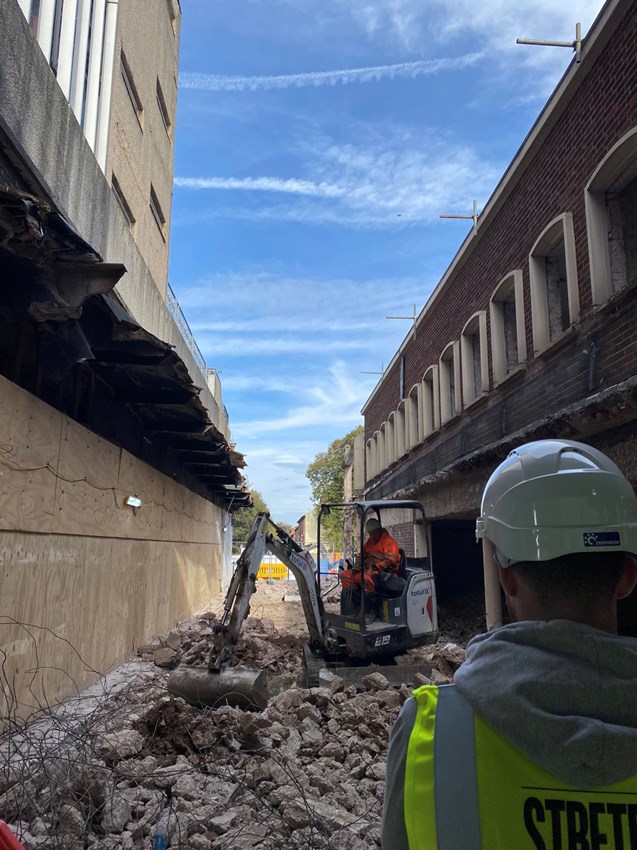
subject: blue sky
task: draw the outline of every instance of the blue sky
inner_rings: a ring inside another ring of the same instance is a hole
[[[473,199],[483,206],[572,57],[568,49],[515,46],[516,37],[572,41],[579,20],[585,33],[603,5],[601,0],[516,0],[292,0],[182,0],[182,28],[171,251],[171,282],[208,365],[219,370],[234,442],[246,456],[249,483],[262,492],[276,520],[294,522],[312,506],[305,470],[318,452],[362,422],[360,409],[375,386],[381,366],[387,365],[408,331],[409,323],[384,318],[420,311],[466,235],[469,223],[438,219],[440,213],[470,213]]]

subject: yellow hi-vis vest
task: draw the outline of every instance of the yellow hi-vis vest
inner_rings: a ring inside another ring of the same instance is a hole
[[[521,753],[478,716],[454,686],[424,686],[413,692],[417,703],[417,713],[408,748],[405,773],[404,814],[410,850],[637,850],[637,777],[607,787],[585,790],[564,784]]]

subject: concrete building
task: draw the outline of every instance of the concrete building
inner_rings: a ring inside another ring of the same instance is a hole
[[[229,560],[229,512],[248,503],[240,471],[244,461],[233,449],[217,373],[208,370],[167,283],[180,7],[171,0],[0,0],[0,419],[0,648],[5,659],[2,674],[3,713],[12,715],[63,697],[129,654],[135,646],[206,605],[220,590],[224,552]]]
[[[434,555],[441,598],[475,587],[481,582],[481,553],[474,541],[474,527],[481,491],[488,475],[509,450],[524,441],[546,437],[566,437],[590,443],[611,455],[633,482],[637,484],[637,336],[635,329],[637,258],[637,5],[629,0],[608,0],[584,41],[579,63],[574,59],[480,215],[475,232],[469,234],[386,371],[364,406],[367,498],[416,497],[422,500],[432,521]]]

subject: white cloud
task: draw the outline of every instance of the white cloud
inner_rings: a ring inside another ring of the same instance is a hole
[[[291,408],[281,415],[274,409],[272,417],[240,422],[233,427],[233,436],[239,443],[243,437],[253,439],[265,433],[275,433],[316,426],[324,426],[327,421],[333,426],[343,424],[345,433],[360,421],[360,409],[368,395],[372,385],[368,380],[359,380],[359,375],[353,375],[351,367],[341,361],[336,361],[330,365],[328,370],[313,384],[302,384],[297,388],[298,396],[306,402]]]
[[[241,205],[233,209],[216,207],[204,214],[204,218],[221,216],[258,221],[280,220],[317,224],[345,224],[353,227],[404,226],[417,223],[437,221],[441,213],[468,212],[473,197],[484,203],[502,173],[503,164],[482,160],[473,148],[434,131],[415,133],[409,129],[389,125],[370,127],[362,125],[357,128],[358,144],[341,144],[328,137],[305,139],[298,147],[305,161],[302,167],[311,174],[311,179],[283,178],[262,176],[253,178],[177,177],[175,187],[185,190],[192,189],[229,190],[301,196],[299,203],[270,206]],[[183,217],[174,221],[177,226],[184,221]]]
[[[347,433],[361,422],[360,410],[374,383],[354,372],[351,366],[341,361],[326,364],[320,373],[302,380],[298,374],[295,384],[297,405],[287,409],[280,409],[274,404],[266,408],[269,416],[257,419],[248,419],[232,425],[232,433],[239,450],[245,452],[248,465],[246,472],[251,485],[263,493],[275,512],[275,519],[293,523],[311,507],[309,482],[305,477],[305,469],[318,453],[325,450],[330,441]]]
[[[263,435],[259,440],[258,448],[249,449],[247,476],[251,486],[263,494],[269,507],[273,510],[275,521],[289,522],[295,524],[299,517],[310,510],[311,504],[309,480],[305,477],[305,470],[318,452],[325,450],[326,446],[321,440],[304,439],[300,434],[290,441],[286,441],[290,453],[299,462],[287,464],[281,462],[280,438],[275,435]]]
[[[548,67],[557,63],[565,64],[566,51],[547,48],[516,48],[516,37],[523,37],[547,40],[574,40],[576,21],[582,22],[585,33],[604,4],[602,0],[531,0],[483,0],[479,4],[472,0],[429,0],[425,3],[420,0],[332,0],[342,13],[350,16],[369,38],[385,40],[389,38],[409,49],[420,49],[433,41],[438,44],[448,44],[459,38],[470,38],[476,50],[490,49],[490,63],[500,65],[510,62],[510,53],[516,52],[515,63]]]
[[[329,334],[341,334],[345,331],[378,334],[378,324],[382,316],[415,303],[422,304],[431,291],[432,281],[415,276],[370,278],[362,280],[347,278],[325,278],[256,271],[236,273],[212,273],[194,284],[179,287],[179,300],[192,328],[207,324],[205,311],[210,310],[214,318],[211,324],[216,332],[227,331],[234,333],[244,327],[246,331],[242,339],[255,332],[302,337],[317,329],[325,339]],[[227,322],[220,320],[219,316],[227,317]]]
[[[279,89],[344,85],[375,82],[382,79],[411,78],[436,75],[444,71],[459,70],[475,65],[484,55],[476,52],[454,57],[448,57],[358,68],[266,76],[233,76],[187,72],[181,72],[179,84],[181,88],[209,91],[259,91]]]
[[[344,190],[336,186],[323,183],[318,184],[311,181],[292,179],[281,179],[270,177],[246,178],[190,178],[176,177],[173,184],[179,188],[201,190],[206,189],[260,191],[319,197],[342,197]]]
[[[318,337],[312,340],[300,335],[289,338],[281,338],[273,335],[263,339],[251,339],[242,334],[235,337],[229,336],[220,336],[216,338],[202,331],[196,326],[192,329],[196,334],[198,345],[207,358],[215,359],[226,354],[230,349],[236,358],[251,358],[257,356],[264,356],[271,357],[283,354],[297,354],[314,355],[330,352],[349,352],[365,349],[368,345],[367,341],[362,339],[342,340],[337,339],[329,340]]]

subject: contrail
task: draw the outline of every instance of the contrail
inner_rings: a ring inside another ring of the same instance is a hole
[[[185,72],[180,75],[179,84],[181,88],[211,91],[254,91],[292,88],[345,85],[353,83],[365,83],[387,78],[429,76],[447,70],[458,70],[472,65],[482,58],[483,54],[478,52],[452,58],[443,58],[361,68],[272,76],[227,76]]]
[[[346,193],[344,189],[332,184],[292,179],[282,179],[269,177],[247,178],[222,178],[218,177],[206,178],[175,177],[174,182],[175,187],[199,190],[207,189],[260,191],[275,192],[317,197],[341,197]]]

